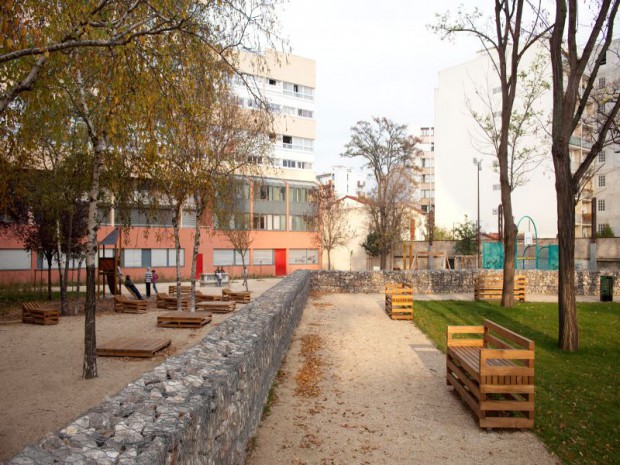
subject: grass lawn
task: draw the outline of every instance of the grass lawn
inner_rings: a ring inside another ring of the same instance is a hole
[[[446,346],[446,326],[451,325],[479,325],[487,318],[536,342],[536,404],[535,433],[544,441],[548,448],[568,464],[620,464],[620,303],[578,303],[578,318],[580,333],[580,350],[575,353],[563,352],[557,348],[558,322],[558,312],[556,303],[518,303],[514,309],[502,309],[497,303],[448,301],[417,301],[415,305],[415,323],[444,353]]]

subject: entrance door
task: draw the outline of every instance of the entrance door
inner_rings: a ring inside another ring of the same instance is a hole
[[[195,278],[200,280],[200,276],[203,272],[203,254],[199,253],[198,255],[197,253],[196,268],[196,273]]]
[[[276,276],[286,276],[286,249],[275,249],[275,272]]]

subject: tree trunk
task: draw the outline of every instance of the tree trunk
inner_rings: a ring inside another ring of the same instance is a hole
[[[175,208],[175,212],[174,217],[172,221],[174,234],[175,246],[176,268],[176,280],[177,292],[176,296],[177,302],[177,311],[182,311],[181,279],[180,252],[181,247],[180,240],[180,226],[179,226],[181,215],[181,203],[179,200]]]
[[[52,299],[52,260],[53,256],[49,255],[46,255],[46,259],[48,263],[48,270],[47,289],[47,299],[51,301]]]
[[[95,264],[86,266],[86,286],[87,290],[86,295],[85,312],[86,310],[85,319],[84,347],[83,376],[84,379],[92,379],[98,377],[96,358],[96,328],[95,313],[96,307],[95,296]]]
[[[327,249],[328,267],[328,271],[331,271],[331,249]]]
[[[512,206],[510,194],[509,193],[507,202],[502,201],[504,214],[504,233],[503,237],[504,251],[503,283],[502,292],[501,306],[505,308],[510,308],[514,307],[514,288],[515,266],[516,242],[517,230],[512,213]]]
[[[57,246],[58,263],[60,294],[60,305],[61,315],[65,316],[68,315],[67,286],[66,277],[67,279],[66,269],[69,261],[65,260],[65,255],[62,253],[61,236],[60,220],[56,219],[56,224]]]
[[[572,186],[572,177],[570,171],[570,159],[568,154],[557,155],[554,147],[554,161],[556,176],[557,210],[558,220],[559,264],[558,275],[558,298],[559,320],[559,332],[558,345],[562,350],[575,351],[579,350],[579,340],[575,293],[575,267],[574,262],[575,248],[575,196]]]
[[[192,258],[191,277],[191,289],[189,305],[191,311],[195,311],[195,290],[196,282],[195,275],[196,277],[197,257],[198,255],[201,237],[200,224],[199,219],[202,213],[202,202],[198,199],[196,199],[196,224],[194,234],[194,241]]]

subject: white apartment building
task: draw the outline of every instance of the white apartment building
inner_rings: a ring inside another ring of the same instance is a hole
[[[420,171],[416,174],[416,179],[418,184],[414,196],[414,206],[425,213],[435,209],[435,168],[434,127],[420,127],[413,131],[414,135],[421,141],[417,146],[421,152],[421,155],[418,162],[418,167]]]
[[[241,56],[240,68],[245,74],[247,81],[255,86],[255,93],[266,99],[270,108],[274,115],[274,132],[271,136],[274,144],[273,159],[273,169],[267,168],[266,176],[316,183],[314,174],[316,126],[315,109],[316,65],[314,60],[293,55],[271,51],[267,51],[262,55],[246,53]],[[236,76],[233,81],[234,91],[242,105],[249,108],[260,105],[240,77]]]
[[[316,181],[323,185],[332,184],[335,195],[338,199],[346,196],[361,197],[365,196],[367,192],[367,177],[360,170],[340,165],[336,165],[331,168],[330,172],[321,174],[316,176]]]
[[[463,221],[465,215],[472,221],[476,222],[478,201],[480,205],[480,224],[483,232],[498,232],[498,207],[501,202],[499,178],[494,151],[477,124],[471,111],[488,115],[491,111],[484,101],[491,102],[493,118],[499,123],[501,112],[501,92],[499,80],[487,53],[483,50],[470,60],[439,72],[437,88],[435,94],[435,187],[436,224],[450,228],[455,224]],[[542,164],[527,175],[527,183],[513,191],[512,198],[515,222],[527,215],[534,220],[539,237],[557,237],[557,216],[554,172],[550,149],[550,137],[542,131],[540,136],[531,135],[522,139],[522,145],[543,147]],[[585,201],[577,206],[578,223],[577,235],[589,235],[589,228],[580,223],[588,218],[590,193],[586,188],[584,192]],[[536,109],[541,112],[541,121],[548,120],[552,107],[551,91],[543,94],[536,102]],[[587,152],[587,142],[579,137],[572,137],[571,155],[576,158]],[[523,60],[523,70],[527,69],[539,53],[544,53],[544,48],[531,48]],[[482,160],[479,187],[477,182],[478,167],[473,160]],[[546,82],[551,83],[551,69],[547,66],[544,72]]]

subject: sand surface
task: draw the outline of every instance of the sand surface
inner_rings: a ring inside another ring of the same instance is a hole
[[[196,343],[229,315],[214,314],[211,323],[199,329],[180,329],[160,328],[156,326],[157,316],[167,311],[156,309],[155,296],[149,302],[149,311],[145,314],[117,314],[111,311],[112,303],[110,297],[97,305],[101,310],[96,319],[98,343],[117,337],[166,337],[172,340],[171,346],[150,359],[137,359],[110,357],[98,357],[98,378],[91,380],[82,380],[84,316],[62,317],[59,325],[43,326],[4,321],[0,326],[0,444],[0,461],[8,460],[28,444],[36,442],[48,433],[62,428],[89,408],[98,404],[162,362],[166,357],[183,351]],[[274,279],[250,280],[249,286],[253,299],[280,280]],[[219,294],[221,289],[210,286],[199,288],[204,293]],[[242,290],[241,283],[233,283],[230,287],[234,290]],[[160,283],[159,290],[164,291],[168,289],[168,284]],[[21,314],[17,309],[11,312],[14,318]],[[243,307],[237,304],[237,310]]]
[[[390,320],[383,311],[383,294],[355,295],[336,294],[312,298],[308,303],[288,354],[278,376],[273,403],[262,423],[247,458],[246,465],[303,464],[332,465],[373,464],[556,464],[560,463],[530,431],[488,431],[479,429],[475,418],[445,382],[445,357],[411,322]]]

